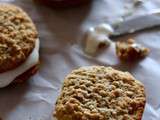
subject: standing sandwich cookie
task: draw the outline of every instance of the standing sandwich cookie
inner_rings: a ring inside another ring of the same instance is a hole
[[[73,71],[65,78],[64,85],[63,85],[61,93],[56,103],[54,116],[59,120],[141,120],[144,109],[145,103],[145,99],[144,86],[138,81],[130,74],[127,72],[122,72],[111,68],[111,67],[96,66],[93,66],[89,67],[83,67]]]
[[[16,6],[8,4],[0,4],[0,88],[4,87],[10,84],[11,83],[17,83],[22,82],[26,80],[31,76],[38,70],[39,56],[39,43],[38,34],[36,29],[32,21],[26,13],[20,8]]]

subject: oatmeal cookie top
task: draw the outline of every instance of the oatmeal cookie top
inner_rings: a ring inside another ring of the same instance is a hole
[[[30,54],[32,51],[35,45],[35,41],[37,40],[37,32],[35,27],[33,23],[27,14],[20,8],[14,5],[8,4],[0,4],[0,72],[4,72],[15,68],[23,63]]]
[[[55,114],[58,120],[139,120],[141,119],[144,108],[145,102],[145,97],[144,88],[142,84],[138,81],[130,74],[127,72],[122,72],[114,69],[110,67],[96,66],[92,66],[90,67],[82,67],[78,69],[71,72],[65,79],[61,94],[56,103]]]

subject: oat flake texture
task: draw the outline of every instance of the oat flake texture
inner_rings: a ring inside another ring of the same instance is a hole
[[[126,72],[122,72],[114,69],[110,67],[96,66],[92,66],[90,67],[82,67],[78,69],[71,72],[65,79],[63,87],[60,95],[56,103],[55,113],[54,114],[58,120],[141,120],[145,104],[145,97],[144,88],[142,84],[133,77],[130,73]]]
[[[37,32],[35,27],[31,20],[25,12],[20,8],[13,5],[7,4],[0,4],[0,72],[4,72],[15,68],[23,63],[32,51],[35,45],[35,41],[37,38]]]

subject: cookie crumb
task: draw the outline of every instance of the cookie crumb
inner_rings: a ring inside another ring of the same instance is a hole
[[[130,39],[128,40],[126,41],[128,42],[122,41],[120,41],[116,42],[116,53],[118,57],[122,60],[127,60],[131,61],[139,59],[146,57],[149,53],[150,50],[147,48],[141,45],[142,44],[135,43],[135,40],[131,39]]]

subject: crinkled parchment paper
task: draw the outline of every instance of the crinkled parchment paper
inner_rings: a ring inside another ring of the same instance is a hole
[[[143,0],[146,2],[140,7],[134,8],[132,2],[130,2],[134,0],[95,0],[89,5],[72,9],[64,10],[55,10],[42,6],[36,4],[31,0],[0,0],[0,2],[6,2],[15,4],[21,6],[30,16],[33,20],[36,25],[39,32],[40,42],[41,40],[40,54],[41,64],[39,72],[33,77],[30,79],[28,83],[19,86],[0,89],[0,117],[4,120],[51,120],[52,112],[54,108],[54,104],[59,93],[61,86],[63,82],[63,78],[73,69],[77,68],[81,66],[92,65],[98,65],[111,66],[120,70],[127,71],[131,72],[133,75],[145,85],[147,100],[145,111],[143,116],[143,120],[160,120],[160,33],[158,28],[147,31],[140,32],[133,35],[137,42],[141,43],[151,49],[150,55],[145,59],[136,63],[132,64],[122,63],[116,58],[114,44],[107,49],[105,49],[94,57],[91,57],[84,54],[82,50],[83,46],[83,37],[84,31],[91,26],[97,25],[102,22],[111,22],[119,17],[124,15],[139,14],[158,8],[160,5],[160,0]],[[126,36],[118,39],[126,39]]]

